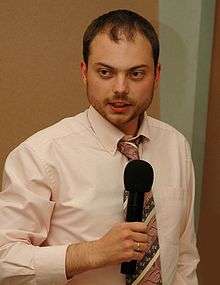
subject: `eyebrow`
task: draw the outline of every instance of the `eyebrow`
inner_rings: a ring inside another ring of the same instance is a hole
[[[94,64],[97,66],[101,66],[112,69],[114,69],[116,68],[112,66],[104,63],[102,62],[98,62]],[[130,68],[127,70],[132,70],[140,68],[149,68],[149,66],[145,64],[140,64],[142,65],[137,65]]]

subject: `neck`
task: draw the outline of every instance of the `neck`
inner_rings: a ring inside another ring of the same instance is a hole
[[[143,121],[144,117],[144,113],[142,113],[139,117],[137,122],[133,122],[135,123],[129,127],[131,128],[118,128],[127,136],[135,137],[138,133],[140,127]]]

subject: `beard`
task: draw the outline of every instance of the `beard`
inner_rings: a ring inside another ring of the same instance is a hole
[[[94,96],[87,83],[87,97],[89,102],[96,110],[101,116],[117,128],[123,132],[128,130],[132,130],[132,133],[137,132],[143,120],[144,113],[148,108],[152,102],[153,94],[153,88],[151,94],[147,97],[145,101],[138,102],[138,101],[128,96],[128,94],[122,93],[116,93],[111,97],[107,97],[102,100],[95,94]],[[124,102],[128,105],[123,112],[114,112],[111,107],[111,103],[118,100]]]

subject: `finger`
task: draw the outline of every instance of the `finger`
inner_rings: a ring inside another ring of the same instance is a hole
[[[147,247],[146,243],[135,242],[134,245],[134,249],[137,253],[138,252],[142,253],[146,251],[146,247]]]
[[[126,221],[125,226],[129,227],[132,231],[146,233],[147,229],[147,225],[143,222],[127,222]]]
[[[149,240],[147,233],[143,233],[133,232],[131,236],[131,237],[134,241],[144,243],[148,242],[148,238]]]
[[[134,251],[133,259],[139,261],[141,261],[143,258],[145,254],[142,252],[140,252]]]

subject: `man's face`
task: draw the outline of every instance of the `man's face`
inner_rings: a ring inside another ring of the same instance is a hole
[[[134,41],[127,41],[124,37],[117,43],[111,40],[106,33],[100,33],[93,39],[90,49],[90,53],[87,67],[83,61],[81,64],[81,72],[83,80],[86,85],[88,99],[91,105],[106,119],[126,134],[135,135],[139,126],[139,120],[152,101],[154,90],[159,79],[160,69],[159,64],[155,70],[152,54],[151,46],[148,40],[138,33],[137,34]]]

